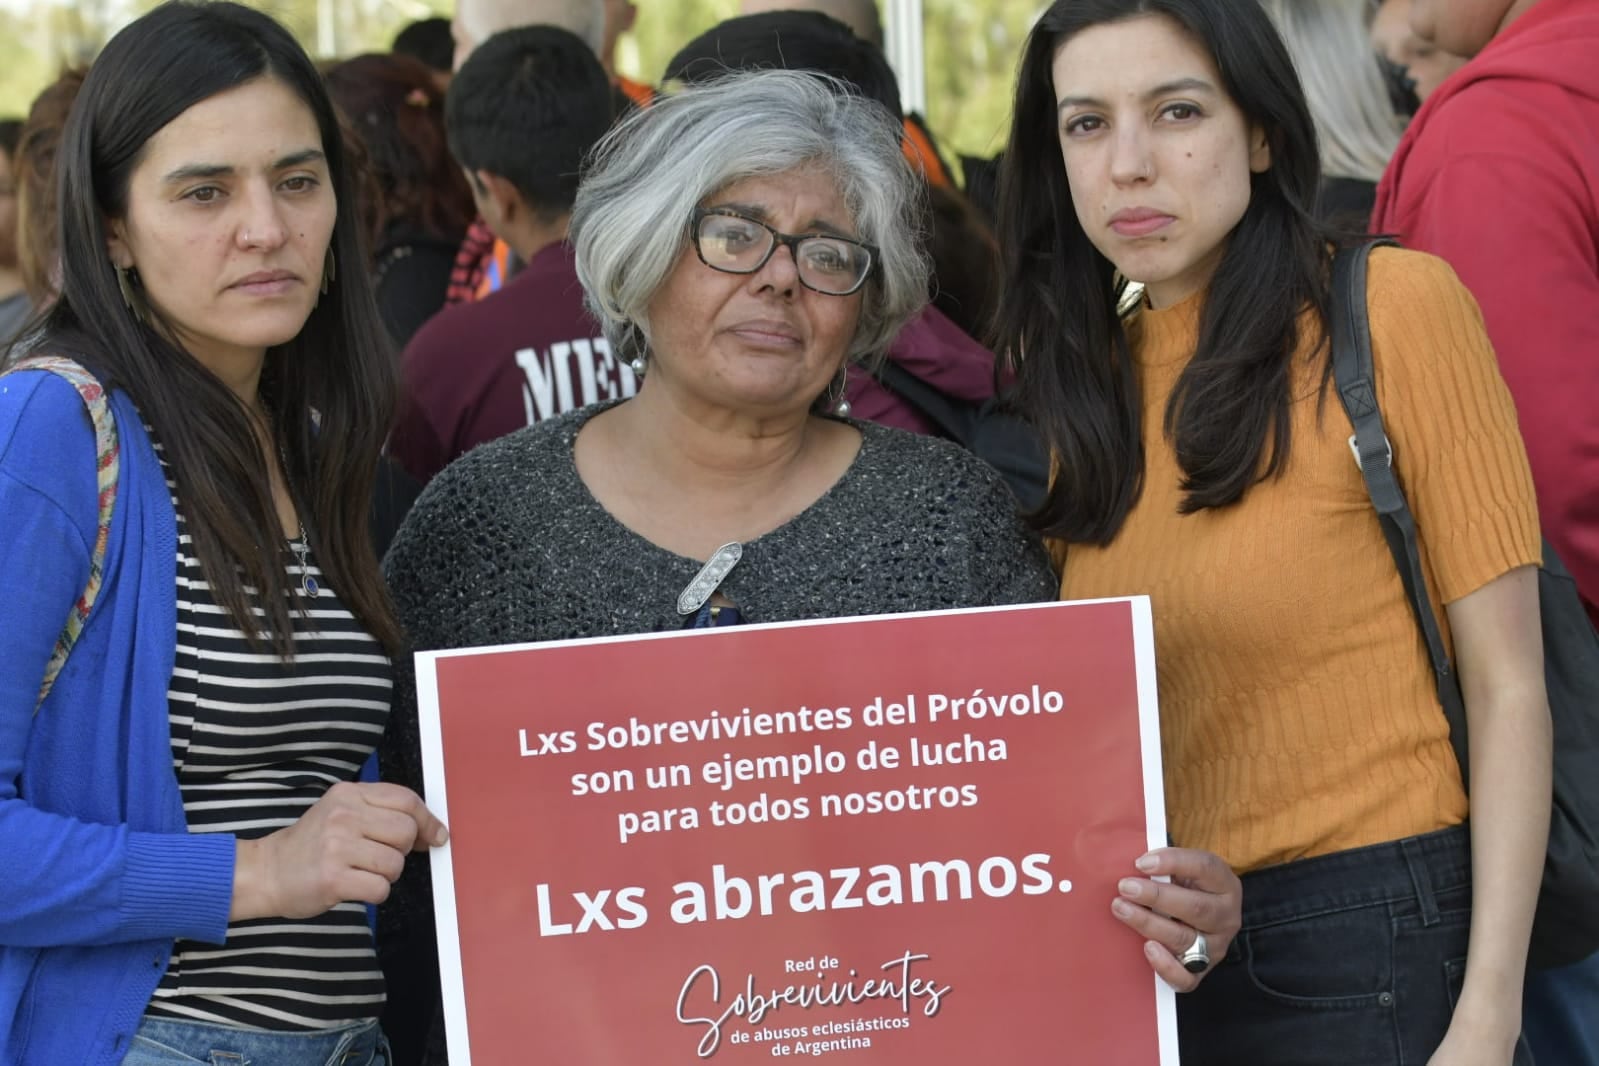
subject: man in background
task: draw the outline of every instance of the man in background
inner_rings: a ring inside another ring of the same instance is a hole
[[[603,46],[605,19],[604,0],[458,0],[451,26],[454,45],[454,63],[456,70],[465,62],[478,43],[499,32],[531,25],[549,25],[564,29],[584,40],[596,53]],[[481,217],[469,229],[458,254],[446,296],[446,304],[471,302],[499,289],[519,266],[507,244],[497,239]]]
[[[526,26],[547,25],[564,29],[582,39],[597,56],[603,44],[605,29],[605,0],[458,0],[451,26],[454,43],[454,67],[458,71],[478,45],[497,33]]]
[[[885,46],[884,34],[877,6],[874,0],[741,0],[739,13],[744,15],[783,10],[810,10],[825,14],[847,25],[856,35],[882,51]]]
[[[610,78],[585,40],[553,26],[530,26],[496,34],[474,51],[456,74],[444,109],[450,150],[467,175],[481,218],[524,265],[500,290],[472,303],[451,307],[429,320],[408,343],[401,360],[404,397],[389,451],[411,475],[424,483],[450,462],[477,445],[582,405],[634,395],[637,384],[632,370],[615,358],[599,327],[586,310],[567,233],[582,159],[609,129],[616,115]]]
[[[432,17],[411,22],[397,34],[391,47],[391,53],[413,57],[426,65],[432,73],[437,91],[441,96],[447,91],[453,69],[454,42],[452,37],[451,20],[443,17]]]
[[[814,11],[828,16],[849,27],[855,35],[881,53],[885,50],[884,32],[875,0],[741,0],[739,11],[741,15],[762,14],[777,11]],[[916,113],[904,113],[902,118],[905,129],[905,154],[910,161],[919,167],[932,185],[952,189],[955,183],[924,118]]]

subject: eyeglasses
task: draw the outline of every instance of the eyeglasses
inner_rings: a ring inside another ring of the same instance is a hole
[[[693,212],[691,226],[696,251],[703,264],[721,272],[744,275],[756,273],[765,265],[779,245],[789,247],[800,282],[811,290],[828,295],[845,296],[856,292],[870,276],[878,250],[869,244],[842,237],[818,234],[794,235],[781,233],[766,224],[724,208],[698,208]]]

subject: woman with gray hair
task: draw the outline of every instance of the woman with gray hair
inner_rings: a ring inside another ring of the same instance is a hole
[[[398,535],[387,562],[390,585],[409,631],[420,647],[553,639],[711,624],[893,612],[1047,600],[1052,588],[1048,560],[1018,518],[1010,491],[984,464],[953,444],[850,420],[841,399],[846,366],[879,352],[925,301],[927,264],[917,242],[919,184],[900,153],[897,129],[885,110],[814,74],[764,71],[735,74],[637,111],[597,147],[578,192],[571,225],[577,271],[612,351],[641,379],[636,398],[596,404],[478,448],[438,476]],[[709,561],[724,576],[713,586],[689,585]]]
[[[571,228],[578,271],[613,352],[642,378],[636,397],[577,410],[484,445],[449,466],[430,483],[395,540],[385,564],[398,614],[417,650],[527,642],[733,624],[906,612],[1051,600],[1057,589],[1047,557],[1020,520],[1009,488],[984,463],[950,442],[848,419],[839,402],[846,364],[878,353],[925,300],[927,266],[916,240],[918,183],[901,154],[898,129],[887,111],[812,73],[762,70],[692,88],[637,112],[599,146],[579,188]],[[412,869],[385,915],[387,954],[432,937],[423,871]],[[414,695],[403,677],[384,762],[394,779],[421,783]],[[389,969],[391,988],[417,981],[403,963]]]

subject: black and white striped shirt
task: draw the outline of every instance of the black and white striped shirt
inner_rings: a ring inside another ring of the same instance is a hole
[[[393,680],[388,657],[328,586],[303,540],[290,542],[297,559],[288,570],[296,601],[294,658],[286,664],[269,648],[253,649],[213,597],[186,530],[182,507],[167,469],[177,515],[177,649],[168,695],[173,757],[190,832],[225,832],[254,839],[291,824],[337,782],[355,780],[377,744],[389,711]],[[351,902],[311,920],[265,919],[233,923],[223,947],[180,939],[147,1011],[151,1016],[275,1030],[306,1030],[333,1027],[380,1014],[385,996],[364,905]],[[307,572],[320,591],[312,598],[301,585]]]

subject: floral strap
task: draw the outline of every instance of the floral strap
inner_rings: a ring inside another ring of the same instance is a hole
[[[64,665],[86,622],[100,591],[118,482],[119,466],[119,447],[117,430],[104,387],[92,374],[71,359],[52,355],[34,355],[15,362],[8,372],[33,370],[51,372],[71,383],[78,392],[88,411],[95,431],[98,502],[97,531],[91,555],[88,580],[82,594],[75,603],[58,638],[44,675],[35,709],[37,714]]]

